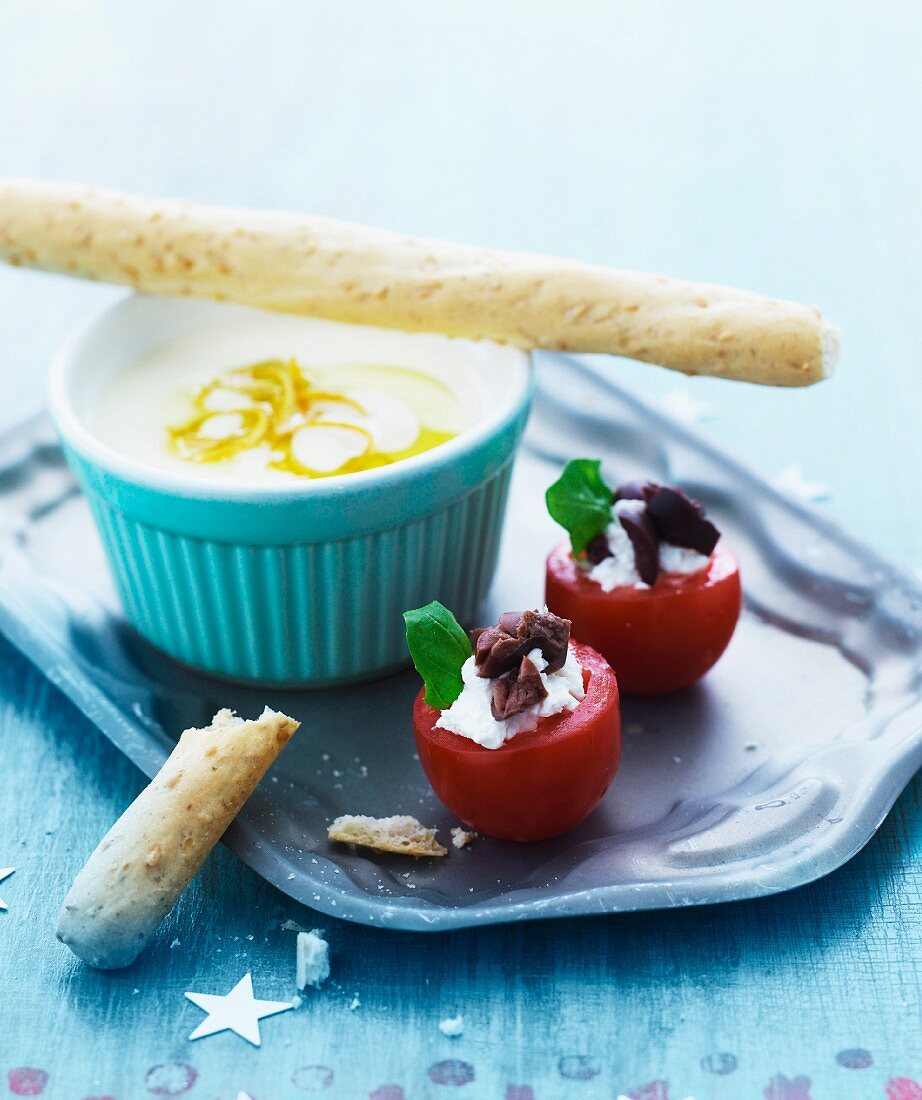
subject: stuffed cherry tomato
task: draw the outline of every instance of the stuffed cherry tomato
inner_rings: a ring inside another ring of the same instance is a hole
[[[469,644],[454,687],[442,698],[427,674],[436,663],[446,667],[444,651],[428,670],[419,644],[413,650],[412,623],[408,616],[408,638],[417,667],[427,681],[414,702],[413,731],[420,759],[430,783],[446,806],[470,828],[501,839],[529,841],[551,838],[576,827],[599,804],[615,776],[622,746],[618,685],[609,664],[591,647],[569,640],[569,623],[552,614],[529,612],[504,614],[497,626],[474,632],[473,653]],[[433,604],[412,615],[446,609]]]
[[[615,669],[621,690],[626,694],[659,695],[685,688],[701,679],[715,664],[731,640],[741,611],[742,595],[738,562],[698,504],[679,490],[650,483],[623,483],[614,494],[602,482],[597,461],[579,460],[568,464],[561,479],[547,492],[550,514],[571,531],[571,546],[560,545],[547,558],[545,603],[553,613],[569,618],[581,640],[597,649]],[[585,505],[594,493],[595,509],[591,517]],[[578,499],[581,512],[569,506]]]
[[[729,644],[740,612],[741,592],[738,566],[734,554],[719,544],[702,570],[692,574],[664,574],[649,588],[620,587],[605,593],[573,559],[569,546],[564,544],[553,550],[547,561],[546,601],[549,608],[579,624],[580,634],[617,669],[618,680],[627,694],[656,695],[675,691],[695,683],[709,671]]]

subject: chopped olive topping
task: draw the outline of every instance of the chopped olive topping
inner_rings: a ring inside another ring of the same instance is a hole
[[[654,585],[659,574],[659,545],[663,542],[710,556],[720,538],[720,533],[714,524],[705,517],[703,507],[680,490],[643,479],[634,479],[622,482],[613,493],[601,476],[599,460],[575,459],[567,463],[559,480],[549,487],[546,497],[550,515],[570,532],[574,558],[584,559],[593,566],[612,556],[606,531],[612,522],[612,507],[620,502],[636,501],[646,507],[616,509],[616,516],[631,541],[637,574],[646,585]]]
[[[528,655],[538,648],[547,664],[544,671],[549,674],[562,668],[567,658],[571,623],[550,613],[529,610],[522,613],[508,612],[502,614],[496,626],[472,630],[470,635],[479,677],[493,679],[491,709],[494,719],[500,721],[521,713],[548,696],[540,672]]]
[[[688,496],[680,489],[664,486],[648,481],[632,480],[620,484],[614,495],[615,500],[636,500],[645,502],[649,525],[642,535],[637,524],[630,518],[626,524],[624,515],[620,520],[631,538],[638,574],[645,583],[653,584],[658,574],[658,541],[690,549],[707,556],[711,554],[721,535],[714,524],[705,518],[703,506]],[[654,540],[656,552],[656,569],[649,564],[651,534]]]
[[[713,551],[720,537],[720,533],[714,524],[705,518],[703,508],[700,503],[686,496],[681,490],[651,484],[644,490],[647,512],[661,540],[709,556]]]
[[[612,556],[612,554],[606,532],[602,532],[592,538],[587,545],[585,553],[586,559],[594,565],[598,564],[607,558]]]
[[[637,573],[645,584],[652,586],[656,581],[660,570],[659,557],[659,543],[654,525],[649,515],[638,502],[638,506],[628,506],[618,511],[618,518],[629,538],[633,549]]]
[[[475,660],[479,676],[493,679],[519,668],[523,658],[537,647],[547,662],[546,674],[558,671],[566,661],[571,623],[548,612],[528,611],[521,614],[507,613],[501,616],[498,625],[479,631],[473,639]]]
[[[504,675],[494,680],[492,690],[491,712],[495,720],[500,721],[517,715],[547,697],[548,693],[542,681],[539,670],[528,657],[523,657],[518,670]]]
[[[613,501],[624,500],[636,500],[641,501],[645,500],[645,494],[648,489],[654,487],[654,483],[647,481],[635,480],[632,480],[621,483],[618,487],[613,496]]]

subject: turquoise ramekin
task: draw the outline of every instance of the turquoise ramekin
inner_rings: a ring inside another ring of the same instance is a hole
[[[219,324],[224,311],[242,312],[242,307],[210,302],[131,295],[112,306],[68,342],[56,358],[51,374],[50,408],[66,454],[92,509],[128,620],[148,641],[174,658],[218,676],[265,684],[315,687],[372,678],[408,664],[402,612],[438,598],[464,621],[473,621],[493,578],[515,451],[528,415],[532,384],[528,356],[513,349],[471,344],[489,369],[487,409],[468,430],[432,451],[378,470],[290,485],[247,485],[187,476],[142,464],[109,448],[90,429],[91,411],[102,384],[116,370],[176,336]]]

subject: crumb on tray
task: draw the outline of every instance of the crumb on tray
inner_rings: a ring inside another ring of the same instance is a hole
[[[425,828],[415,817],[400,815],[383,818],[378,818],[362,815],[344,815],[335,819],[328,829],[329,840],[357,845],[381,852],[408,855],[417,857],[436,856],[445,856],[448,850],[436,840],[436,829]]]

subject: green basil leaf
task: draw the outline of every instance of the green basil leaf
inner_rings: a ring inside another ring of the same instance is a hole
[[[592,539],[604,531],[611,522],[612,491],[604,482],[600,473],[600,460],[576,459],[567,463],[559,480],[549,487],[546,494],[547,510],[554,520],[569,532],[574,554],[581,554]]]
[[[460,669],[473,652],[469,638],[450,611],[438,602],[434,601],[424,607],[404,612],[407,642],[414,665],[424,682],[426,702],[435,709],[444,710],[451,706],[464,688]]]

